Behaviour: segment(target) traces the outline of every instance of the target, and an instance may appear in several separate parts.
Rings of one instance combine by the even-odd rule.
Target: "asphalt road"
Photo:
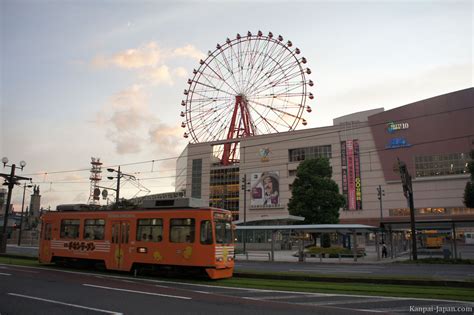
[[[335,263],[304,262],[303,263],[291,262],[245,261],[239,260],[236,263],[235,272],[256,271],[299,273],[303,273],[319,275],[354,276],[365,276],[416,277],[431,278],[435,280],[474,281],[474,268],[470,265],[438,264],[405,264],[389,263],[367,264],[360,262],[351,264],[343,263],[339,264]],[[25,246],[20,247],[8,244],[7,253],[34,256],[38,256],[38,248]]]
[[[403,298],[289,292],[268,290],[216,287],[211,280],[206,284],[188,284],[170,281],[142,279],[124,275],[98,274],[68,270],[4,265],[0,265],[0,314],[7,314],[176,314],[293,314],[365,314],[374,312],[392,314],[413,313],[414,308],[420,310],[424,307],[460,307],[471,315],[474,303]]]

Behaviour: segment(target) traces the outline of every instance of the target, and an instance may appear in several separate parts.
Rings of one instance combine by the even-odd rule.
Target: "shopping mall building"
[[[318,156],[329,157],[333,170],[333,178],[346,198],[346,207],[340,210],[340,223],[356,223],[378,226],[381,221],[393,222],[409,218],[409,211],[399,175],[397,159],[405,163],[412,177],[416,217],[427,220],[449,219],[474,220],[474,209],[466,208],[463,204],[464,189],[469,177],[467,166],[470,151],[474,149],[474,87],[423,100],[385,111],[381,108],[351,114],[334,119],[332,126],[256,136],[240,139],[240,160],[230,165],[222,166],[218,157],[225,141],[190,144],[185,148],[177,162],[176,191],[184,191],[187,197],[200,198],[209,205],[232,210],[237,224],[245,221],[249,224],[286,224],[303,219],[289,214],[287,207],[291,194],[292,183],[295,179],[297,167],[301,161]],[[378,197],[378,186],[383,190],[381,203]]]

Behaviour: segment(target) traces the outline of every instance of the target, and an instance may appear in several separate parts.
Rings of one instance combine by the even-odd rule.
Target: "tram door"
[[[130,262],[129,241],[130,227],[130,222],[126,221],[112,221],[112,233],[111,246],[113,257],[113,268],[121,270],[128,270]]]
[[[51,254],[52,230],[53,222],[51,221],[44,221],[42,225],[39,253],[39,258],[40,262],[50,262],[51,260]]]

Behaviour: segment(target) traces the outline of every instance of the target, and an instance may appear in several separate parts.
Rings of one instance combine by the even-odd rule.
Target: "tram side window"
[[[84,239],[89,240],[104,240],[105,230],[105,220],[103,219],[86,219],[84,225]]]
[[[170,219],[170,242],[177,243],[194,243],[195,235],[195,219],[190,218],[186,219]]]
[[[137,241],[157,242],[161,242],[163,237],[163,220],[155,218],[153,219],[141,219],[137,220],[137,235],[136,237]]]
[[[60,238],[76,239],[79,238],[79,232],[80,220],[78,219],[67,219],[61,221]]]
[[[200,232],[200,240],[201,244],[211,244],[213,243],[212,232],[212,226],[211,221],[207,220],[205,221],[201,221]]]

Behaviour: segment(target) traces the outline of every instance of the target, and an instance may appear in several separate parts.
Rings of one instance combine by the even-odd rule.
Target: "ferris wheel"
[[[198,69],[193,69],[193,77],[187,80],[189,87],[183,91],[187,98],[180,103],[185,109],[180,113],[185,119],[180,126],[188,129],[184,134],[185,138],[191,137],[193,143],[237,139],[250,136],[294,130],[300,123],[307,126],[307,122],[302,116],[304,111],[311,112],[311,107],[306,104],[307,98],[314,99],[313,93],[308,92],[308,87],[314,85],[312,81],[305,78],[312,71],[304,66],[307,62],[306,58],[300,56],[300,50],[289,41],[285,42],[282,36],[274,36],[271,32],[264,36],[260,30],[256,35],[248,32],[246,36],[237,35],[235,39],[226,39],[225,43],[217,45],[215,51],[209,51],[206,59],[200,60]],[[225,165],[234,158],[236,142],[224,146],[224,155],[222,159]]]

